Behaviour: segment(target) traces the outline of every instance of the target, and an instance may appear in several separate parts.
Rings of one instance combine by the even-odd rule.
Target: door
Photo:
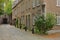
[[[27,15],[26,18],[26,25],[29,29],[30,27],[30,15]]]
[[[7,23],[7,18],[3,18],[3,24],[7,24],[8,22]]]

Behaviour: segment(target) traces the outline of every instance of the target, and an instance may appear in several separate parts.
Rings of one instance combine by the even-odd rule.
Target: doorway
[[[7,24],[8,22],[7,23],[7,18],[3,18],[3,24]]]
[[[26,24],[27,28],[31,29],[30,28],[30,15],[27,15],[26,18]]]

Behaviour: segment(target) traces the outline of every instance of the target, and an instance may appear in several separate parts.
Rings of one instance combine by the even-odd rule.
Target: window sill
[[[55,5],[58,7],[60,7],[60,5]]]
[[[60,24],[56,24],[56,25],[60,25]]]
[[[32,9],[35,9],[35,7],[32,7]]]
[[[39,4],[35,6],[39,7],[41,5]]]

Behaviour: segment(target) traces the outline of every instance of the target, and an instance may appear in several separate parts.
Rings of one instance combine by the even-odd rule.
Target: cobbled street
[[[3,24],[5,25],[0,25],[0,40],[59,40],[57,39],[52,39],[44,38],[40,36],[35,35],[30,32],[27,31],[26,33],[24,30],[19,30],[21,29],[15,28],[15,27],[8,24]]]

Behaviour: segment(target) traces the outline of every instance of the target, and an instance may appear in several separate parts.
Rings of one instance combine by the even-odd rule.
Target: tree
[[[4,0],[0,0],[0,14],[1,16],[4,12]]]
[[[6,13],[6,14],[10,15],[12,12],[12,6],[13,0],[0,0],[0,14]]]
[[[4,12],[3,11],[5,10],[0,9],[0,14],[1,16]]]
[[[5,4],[4,8],[4,12],[8,14],[9,16],[12,12],[12,0],[7,0],[9,1],[5,1],[4,4]]]

